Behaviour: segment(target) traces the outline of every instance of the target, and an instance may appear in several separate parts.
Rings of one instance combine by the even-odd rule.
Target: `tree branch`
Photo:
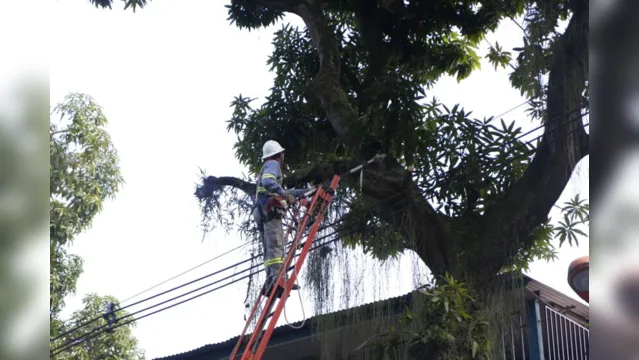
[[[368,167],[365,172],[362,193],[377,200],[391,199],[379,207],[389,222],[415,244],[411,248],[419,255],[434,274],[441,275],[452,268],[454,264],[450,232],[443,216],[439,215],[426,200],[417,185],[410,179],[410,175],[397,160],[387,155],[382,165]],[[291,0],[253,0],[264,6],[273,6],[281,10],[294,13],[302,18],[310,33],[312,42],[318,54],[320,65],[318,73],[308,89],[317,97],[330,123],[340,139],[347,145],[355,149],[360,148],[362,140],[358,129],[360,122],[357,111],[351,104],[340,83],[341,57],[338,44],[329,25],[320,0],[295,1]],[[330,164],[325,167],[320,165],[305,174],[295,175],[285,181],[286,185],[300,185],[311,180],[324,179],[358,164],[345,162],[338,164]],[[407,220],[416,226],[410,229],[406,225]]]
[[[328,24],[327,19],[321,7],[321,2],[314,0],[308,0],[304,2],[300,2],[295,8],[293,12],[301,17],[309,30],[312,41],[317,51],[320,64],[320,70],[310,86],[310,91],[317,96],[333,128],[344,143],[354,146],[357,142],[354,132],[358,124],[358,118],[357,113],[350,103],[340,84],[340,78],[341,58],[338,45]]]
[[[201,199],[211,197],[215,192],[223,190],[226,187],[232,187],[243,191],[248,197],[254,197],[256,189],[254,184],[235,177],[223,177],[207,176],[204,180],[202,185],[197,187],[195,192],[195,196]]]
[[[482,260],[476,255],[472,261],[486,261],[485,265],[495,270],[506,264],[513,247],[517,242],[526,247],[531,246],[531,232],[545,221],[551,209],[565,188],[578,161],[588,154],[588,137],[584,130],[581,118],[581,95],[586,87],[588,63],[588,0],[579,0],[579,6],[575,9],[566,31],[556,43],[553,53],[553,61],[549,76],[547,109],[548,117],[543,138],[531,163],[521,179],[512,186],[498,204],[486,210],[482,227],[484,232],[478,247],[485,247],[488,240],[494,248],[504,249],[496,252],[492,258]]]
[[[348,67],[348,56],[344,55],[341,61],[341,65],[344,76],[346,80],[353,88],[359,99],[362,95],[362,87],[354,72]]]
[[[385,45],[383,41],[382,31],[380,21],[379,12],[377,8],[377,4],[372,4],[368,1],[362,1],[360,0],[355,2],[355,14],[356,22],[362,36],[364,44],[368,51],[368,66],[362,86],[363,91],[361,95],[359,112],[367,112],[371,102],[371,89],[378,76],[379,76],[384,65],[386,56],[384,54]]]
[[[333,175],[339,175],[359,165],[360,163],[351,159],[336,159],[334,160],[320,163],[307,170],[291,174],[291,175],[285,177],[284,184],[287,188],[302,187],[308,183],[317,184],[331,179]]]

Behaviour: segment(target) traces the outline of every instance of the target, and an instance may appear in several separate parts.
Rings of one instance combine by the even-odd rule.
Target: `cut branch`
[[[229,177],[227,176],[223,177],[208,176],[204,180],[202,185],[197,187],[195,194],[199,199],[208,198],[212,196],[215,192],[222,191],[226,187],[230,187],[238,189],[244,192],[247,196],[252,197],[254,196],[256,191],[255,184],[235,177]]]

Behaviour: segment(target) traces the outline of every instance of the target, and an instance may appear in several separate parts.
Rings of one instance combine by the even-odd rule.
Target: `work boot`
[[[272,287],[274,282],[276,278],[274,276],[272,277],[267,277],[266,281],[261,290],[261,294],[264,296],[269,296],[272,290]],[[286,281],[284,278],[280,284],[278,284],[278,288],[276,292],[276,297],[280,298],[284,292],[284,285]],[[299,290],[300,287],[296,284],[293,284],[291,291],[292,290]]]

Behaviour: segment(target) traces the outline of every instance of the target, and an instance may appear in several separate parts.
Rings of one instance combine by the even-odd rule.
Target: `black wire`
[[[224,268],[181,285],[172,288],[155,295],[153,295],[120,308],[117,310],[122,310],[142,303],[153,299],[197,282],[233,268],[256,259],[264,254],[261,252],[256,255]],[[49,340],[54,341],[94,322],[99,320],[104,316],[100,315],[90,320],[78,325],[67,331]],[[380,200],[374,205],[367,208],[369,209],[362,209],[349,214],[356,214],[362,212],[362,213],[382,204],[398,196],[402,195],[402,191],[385,199]],[[318,232],[323,231],[332,226],[336,225],[343,221],[340,219],[325,225],[319,228]],[[294,241],[290,241],[284,245],[289,246]]]
[[[259,254],[209,274],[162,292],[118,309],[118,311],[131,307],[166,294],[210,277],[221,273],[230,269],[251,261],[263,255],[261,252]],[[256,264],[249,268],[241,271],[230,276],[186,293],[150,307],[136,312],[128,316],[130,316],[163,304],[189,294],[193,292],[216,284],[231,277],[249,270],[256,267],[261,266],[261,264]],[[104,316],[100,315],[80,326],[78,326],[58,336],[51,341],[57,340],[61,337],[92,323],[102,318]],[[324,231],[329,227],[336,225],[344,220],[340,219],[319,228],[318,232]],[[405,192],[400,192],[380,201],[375,206],[399,196]],[[320,236],[315,240],[321,240],[337,233],[339,231],[333,231],[332,233]],[[373,207],[372,206],[367,209],[363,209],[349,214],[351,214],[366,211]],[[91,331],[93,332],[107,326],[104,325]],[[289,247],[294,241],[290,241],[284,245]],[[400,199],[400,201],[406,201],[406,199]],[[79,340],[78,338],[71,341]],[[87,334],[82,335],[86,336]]]
[[[196,266],[182,272],[181,273],[161,282],[158,284],[137,293],[136,294],[125,299],[120,302],[120,305],[136,297],[167,283],[168,282],[188,273],[202,266],[220,258],[225,255],[227,255],[244,247],[251,244],[251,242],[247,242],[232,249],[226,252],[216,256]],[[503,116],[519,108],[524,105],[528,104],[530,99],[506,111],[499,115],[492,117],[494,118],[498,118]],[[532,130],[527,133],[522,135],[522,137],[545,126],[543,124],[538,127]],[[338,176],[342,177],[353,174],[348,170]],[[54,340],[58,339],[60,337],[68,334],[68,332],[57,336]],[[86,325],[79,325],[80,328]],[[319,231],[323,230],[321,227]],[[364,164],[365,167],[368,164]]]
[[[235,267],[251,261],[264,254],[260,253],[259,254],[227,267],[186,283],[136,302],[123,307],[118,310],[122,310],[140,304],[181,288],[210,277]],[[545,135],[551,133],[559,128],[579,119],[580,119],[588,113],[587,111],[586,113],[559,125],[545,133],[523,144],[516,149],[518,149],[527,145],[527,144],[539,139]],[[51,340],[52,341],[56,340],[72,332],[90,324],[102,318],[102,316],[96,316],[95,318],[71,329],[62,334],[59,335]],[[403,195],[406,192],[404,191],[377,202],[378,203],[358,211],[349,213],[350,214],[369,211],[371,209],[396,197]],[[318,233],[343,221],[342,218],[319,228]],[[521,135],[514,139],[515,141],[545,126],[546,125],[540,125],[540,126]],[[404,201],[410,201],[413,197],[422,196],[425,192],[419,192]],[[580,107],[567,112],[566,115],[581,109]],[[350,174],[350,171],[346,171],[343,176]],[[334,234],[334,232],[324,237],[320,238],[321,239]],[[288,247],[292,242],[292,241],[286,244]],[[425,199],[427,200],[431,199],[435,196]],[[204,287],[212,286],[210,284]],[[140,311],[133,313],[135,314],[140,312]]]
[[[250,241],[235,247],[225,252],[207,260],[204,262],[180,273],[153,286],[148,288],[129,297],[119,303],[121,305],[136,297],[145,293],[164,284],[196,269],[202,266],[220,258],[231,253],[249,245],[254,242]]]
[[[260,253],[259,254],[227,267],[173,288],[130,304],[123,307],[117,310],[122,310],[140,304],[181,288],[231,269],[235,267],[251,261],[264,254]],[[533,139],[523,144],[518,149],[536,140],[540,139],[544,136],[583,117],[589,113],[587,112],[575,118],[563,123]],[[98,320],[104,316],[100,315],[55,337],[50,341],[54,341],[72,332],[88,325]],[[385,199],[379,201],[375,204],[364,209],[349,213],[350,214],[367,211],[405,193],[407,191],[401,191]],[[201,289],[216,284],[217,282],[230,278],[228,277],[218,281],[204,286],[187,293],[155,305],[150,308],[158,306]],[[343,221],[342,218],[317,229],[318,233]],[[545,125],[540,126],[525,133],[514,139],[517,140],[535,131],[544,127]],[[420,191],[409,198],[399,200],[409,201],[413,198],[424,195],[424,191]],[[569,111],[562,115],[562,117],[578,110],[581,110],[581,107]],[[325,236],[318,238],[318,240],[323,239],[336,233],[337,231]],[[148,308],[133,313],[129,316],[148,310]],[[342,176],[350,175],[350,171],[346,171]],[[247,271],[258,266],[259,264],[241,272]],[[565,135],[567,135],[579,129],[578,127]],[[425,199],[427,200],[432,199],[434,195]],[[290,245],[293,241],[286,243],[286,246]],[[589,123],[583,126],[589,126]],[[524,156],[528,156],[526,153]]]
[[[84,342],[94,338],[105,332],[121,326],[127,325],[133,322],[192,300],[220,289],[240,281],[264,271],[264,269],[261,269],[222,285],[179,302],[139,317],[111,327],[101,332],[98,331],[109,325],[104,325],[95,329],[79,338],[73,340],[51,351],[58,351],[51,355],[54,356]],[[259,263],[239,272],[209,284],[162,302],[117,319],[116,321],[127,318],[180,298],[186,296],[210,286],[214,285],[260,266]],[[382,220],[377,218],[374,223],[361,226],[356,230],[354,230],[349,233],[314,246],[308,251],[312,251],[341,239],[345,236],[351,235],[375,225]],[[338,232],[335,231],[330,234],[324,235],[316,240],[324,239]],[[423,195],[422,191],[412,197]],[[566,135],[578,130],[578,128],[570,131]],[[585,127],[589,126],[589,122],[583,126]],[[296,253],[293,258],[300,256]],[[431,195],[427,200],[433,197]],[[400,210],[394,211],[399,212]],[[72,343],[79,342],[76,344]]]
[[[185,296],[211,286],[255,268],[261,266],[261,264],[257,264],[233,274],[172,298],[116,319],[116,321],[127,318]],[[262,255],[260,254],[210,274],[150,297],[146,299],[119,309],[118,311],[145,301],[165,294],[230,269],[231,268],[245,263]],[[66,343],[52,350],[53,351],[66,347],[52,355],[52,357],[69,348],[80,344],[93,338],[98,335],[87,337],[109,326],[107,323],[81,336]],[[358,225],[357,229],[331,240],[313,247],[308,251],[312,251],[341,239],[344,236],[351,235],[380,223],[382,219],[376,219],[372,224]],[[208,291],[196,296],[154,312],[137,318],[140,319],[147,316],[172,307],[229,285],[259,273],[264,269],[258,271],[242,277],[224,285]],[[336,230],[328,234],[323,235],[315,239],[315,241],[326,239],[340,231]],[[386,202],[406,192],[404,191],[396,194],[380,201],[378,203]],[[344,220],[338,220],[319,229],[318,232],[323,230]],[[399,201],[409,201],[413,198],[424,194],[418,193],[407,199],[399,199]],[[108,330],[131,323],[136,319],[109,328]],[[103,316],[98,316],[91,322],[99,320]],[[83,340],[74,345],[67,346],[80,340]],[[293,243],[292,240],[285,245],[287,246]],[[299,254],[295,254],[293,258],[299,257]],[[401,210],[396,210],[395,213],[399,212]],[[364,208],[362,211],[368,210]]]
[[[57,351],[52,356],[58,355],[60,353],[91,339],[103,333],[146,317],[189,301],[227,286],[240,281],[264,271],[264,268],[256,271],[225,284],[197,295],[142,316],[114,326],[110,326],[106,324],[96,328],[78,338],[72,340],[52,350],[52,352]],[[256,264],[239,272],[192,290],[159,303],[155,304],[143,309],[116,319],[116,322],[133,316],[140,313],[180,298],[191,294],[195,292],[214,285],[261,266],[261,264]],[[346,236],[352,235],[375,225],[382,221],[379,219],[372,224],[361,225],[340,237],[312,246],[309,250],[309,252],[337,241]],[[316,240],[321,240],[337,233],[338,231],[316,238]],[[296,253],[293,258],[299,257],[300,253]],[[289,271],[295,266],[293,265],[286,270]],[[99,332],[99,331],[109,326],[105,331]],[[72,344],[80,340],[80,343]],[[95,333],[97,334],[89,336]]]

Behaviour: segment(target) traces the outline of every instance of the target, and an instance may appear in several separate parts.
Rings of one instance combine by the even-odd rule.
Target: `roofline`
[[[403,310],[402,304],[412,301],[412,295],[420,290],[414,290],[406,294],[395,297],[368,303],[358,306],[341,310],[326,314],[317,315],[305,320],[299,321],[291,324],[278,326],[273,331],[269,346],[275,345],[276,346],[286,343],[303,339],[311,336],[317,325],[314,321],[325,316],[338,316],[341,314],[347,317],[347,313],[357,309],[365,311],[368,315],[372,311],[374,306],[383,302],[388,303],[392,309],[385,308],[382,312],[391,312],[384,315],[387,316],[392,316],[400,314]],[[520,272],[510,272],[497,275],[503,285],[510,277],[515,278],[516,284],[514,285],[524,286],[547,306],[554,307],[558,306],[542,299],[543,294],[535,294],[535,291],[528,289],[528,284],[533,284],[542,289],[544,293],[550,293],[552,298],[558,297],[568,299],[568,301],[577,304],[576,307],[581,308],[581,313],[590,307],[583,304],[563,293],[549,286],[542,283],[527,275]],[[230,351],[238,341],[240,337],[239,335],[226,340],[212,344],[205,345],[195,349],[181,353],[153,359],[154,360],[179,360],[194,356],[208,354],[212,352],[223,352],[225,349]],[[587,322],[587,318],[584,319],[580,314],[569,309],[561,309],[568,311]],[[291,339],[292,336],[295,340]]]

